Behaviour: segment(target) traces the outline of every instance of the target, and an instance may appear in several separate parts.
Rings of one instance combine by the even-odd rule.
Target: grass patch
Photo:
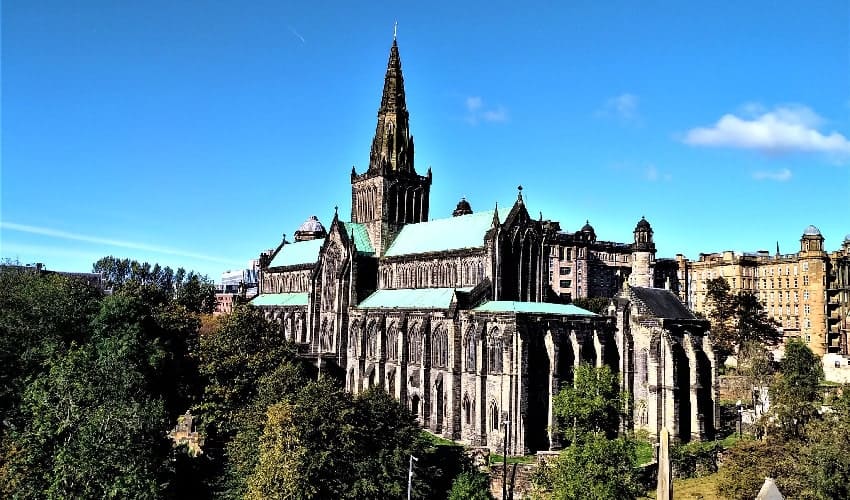
[[[718,472],[704,477],[685,479],[674,479],[673,484],[673,495],[676,500],[712,500],[725,498],[718,495],[717,490]],[[654,487],[645,497],[641,497],[643,500],[656,498],[656,493]]]
[[[429,432],[423,430],[422,433],[429,443],[430,443],[434,446],[464,446],[461,444],[456,442],[433,434]]]

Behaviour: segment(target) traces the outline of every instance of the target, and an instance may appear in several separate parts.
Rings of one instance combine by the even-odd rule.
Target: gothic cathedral
[[[260,256],[260,294],[252,300],[306,356],[320,358],[325,370],[336,371],[353,393],[376,385],[398,398],[416,415],[423,428],[447,438],[519,454],[560,448],[554,433],[553,396],[572,381],[574,367],[581,363],[610,366],[618,374],[631,397],[626,428],[644,428],[653,436],[665,425],[680,442],[710,438],[717,420],[714,356],[706,336],[707,322],[695,318],[669,289],[654,288],[660,267],[655,261],[651,227],[643,218],[637,226],[634,245],[599,242],[587,231],[564,233],[557,222],[531,218],[520,190],[512,207],[473,212],[470,202],[461,199],[449,218],[429,219],[432,172],[421,175],[415,169],[414,139],[410,129],[399,50],[395,39],[391,48],[368,166],[363,174],[351,169],[351,217],[344,222],[337,212],[327,228],[312,216],[294,233],[294,242],[285,241]],[[616,266],[586,267],[588,281],[598,267],[612,302],[607,315],[598,315],[573,305],[553,291],[552,265],[569,245],[577,245],[575,257],[612,253]]]

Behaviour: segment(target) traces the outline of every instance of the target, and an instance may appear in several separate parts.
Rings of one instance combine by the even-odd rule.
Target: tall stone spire
[[[430,188],[432,181],[430,167],[426,176],[419,176],[414,169],[414,142],[409,130],[409,118],[398,46],[394,36],[389,56],[380,106],[377,115],[377,125],[371,147],[369,165],[366,172],[359,174],[354,168],[351,173],[352,193],[352,210],[351,221],[365,225],[377,257],[383,255],[404,225],[428,221]]]
[[[408,173],[415,173],[414,164],[414,148],[413,139],[409,131],[409,115],[406,105],[403,76],[397,42],[394,38],[390,53],[385,78],[381,103],[377,115],[378,120],[370,154],[369,172],[387,172],[396,171]]]

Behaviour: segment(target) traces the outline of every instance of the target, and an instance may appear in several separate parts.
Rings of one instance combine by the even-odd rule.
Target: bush
[[[674,477],[684,479],[696,477],[702,477],[714,473],[718,471],[718,452],[723,448],[716,442],[694,442],[686,444],[672,447],[670,454]]]

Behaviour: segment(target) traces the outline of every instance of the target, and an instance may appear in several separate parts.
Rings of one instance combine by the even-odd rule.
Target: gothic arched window
[[[435,331],[432,338],[432,365],[436,367],[446,367],[448,364],[448,344],[447,333],[445,327],[441,325]]]
[[[472,406],[468,395],[464,394],[462,404],[464,423],[468,425],[472,423]]]
[[[398,359],[398,330],[394,322],[388,329],[386,339],[386,356],[388,360],[393,360],[393,361]]]
[[[498,407],[495,401],[491,401],[489,408],[490,418],[490,426],[492,430],[499,430],[500,421]]]
[[[355,320],[351,325],[349,329],[348,340],[348,348],[352,355],[357,355],[357,348],[356,350],[358,335],[359,327],[359,323]]]
[[[471,327],[467,332],[464,338],[463,347],[465,355],[464,360],[465,360],[464,369],[468,372],[475,372],[476,368],[476,344],[474,331]]]
[[[377,357],[378,353],[377,340],[377,325],[373,322],[369,324],[367,332],[366,350],[366,354],[367,358],[373,359]]]
[[[414,325],[409,329],[408,340],[408,350],[409,354],[408,363],[421,364],[422,360],[422,337],[418,325]]]
[[[498,328],[493,328],[490,332],[488,339],[488,363],[489,373],[502,373],[503,357],[502,339],[499,332]]]

